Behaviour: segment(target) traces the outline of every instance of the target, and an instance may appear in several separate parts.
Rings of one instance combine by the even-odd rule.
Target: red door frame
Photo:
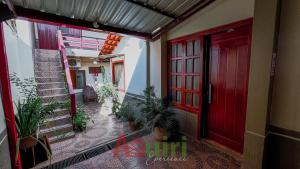
[[[8,62],[5,47],[5,42],[3,26],[3,22],[1,22],[0,25],[0,68],[1,66],[0,72],[1,90],[2,96],[3,108],[5,115],[7,131],[8,138],[9,144],[10,155],[11,161],[11,165],[13,169],[20,169],[22,168],[21,163],[20,156],[19,154],[16,160],[16,147],[18,139],[18,136],[15,122],[15,118],[12,99],[11,92],[10,80],[9,75]]]
[[[235,101],[238,105],[242,105],[244,106],[237,111],[233,110],[232,112],[240,112],[234,115],[235,118],[239,119],[234,126],[235,129],[227,130],[227,132],[221,132],[219,133],[211,131],[210,133],[208,129],[208,138],[216,141],[222,144],[231,148],[232,149],[241,153],[243,152],[244,132],[241,136],[240,134],[245,131],[245,124],[247,100],[248,90],[249,70],[251,50],[251,34],[252,28],[248,25],[231,32],[223,32],[215,35],[214,38],[211,38],[211,46],[212,48],[214,43],[219,45],[223,40],[229,40],[233,43],[247,44],[248,49],[247,53],[244,53],[245,58],[240,58],[235,61],[242,61],[247,66],[242,67],[246,69],[240,71],[240,69],[234,72],[243,72],[244,82],[245,86],[239,86],[238,88],[234,88],[243,93],[242,98],[245,98],[245,100],[241,99],[239,101]],[[212,75],[217,71],[213,71],[213,65],[209,69],[209,83],[213,84],[213,82],[220,83],[217,79],[217,82],[212,79]],[[229,138],[233,136],[231,136],[227,137],[221,134],[228,133],[228,131],[237,134],[241,137],[234,136],[236,138]],[[210,109],[215,109],[219,107],[213,103],[209,105],[208,115],[215,111],[211,111]],[[207,119],[208,125],[210,124],[214,126],[218,126],[218,123],[214,121],[210,121]],[[230,119],[224,116],[219,115],[224,123]],[[220,64],[215,64],[218,68],[219,69]],[[209,56],[212,61],[212,54]],[[230,99],[223,99],[227,101],[230,101]],[[228,125],[229,129],[233,126]],[[238,38],[232,42],[234,38]],[[227,45],[231,44],[227,41]],[[218,55],[222,57],[220,53]],[[240,87],[244,87],[241,90]],[[214,98],[213,96],[213,100],[215,100]],[[217,84],[216,85],[217,88]]]
[[[125,88],[126,86],[125,81],[126,83],[125,72],[125,67],[124,60],[119,60],[115,61],[112,61],[112,82],[114,85],[115,79],[115,69],[114,71],[115,64],[119,63],[123,63],[123,69],[124,83],[123,88],[119,88],[118,86],[118,91],[125,92]]]
[[[251,26],[252,28],[253,21],[253,17],[231,23],[215,27],[216,28],[213,28],[198,32],[188,35],[173,39],[168,41],[168,44],[179,42],[184,40],[200,36],[200,37],[209,36],[213,34],[214,34],[232,29],[235,29],[241,27],[247,26]],[[197,132],[197,138],[200,139],[201,135],[200,131],[202,131],[202,116],[203,112],[199,112],[197,113],[198,117],[198,122],[197,127],[198,125]],[[205,43],[202,43],[201,49],[205,50]],[[204,52],[203,59],[208,59],[209,56],[205,56],[205,54]],[[204,104],[202,104],[202,110],[204,110],[204,106],[207,106]],[[171,52],[168,48],[168,56],[170,55],[169,52]],[[205,92],[206,91],[201,92],[204,94]],[[204,64],[204,60],[203,62]],[[204,81],[203,83],[205,83]]]

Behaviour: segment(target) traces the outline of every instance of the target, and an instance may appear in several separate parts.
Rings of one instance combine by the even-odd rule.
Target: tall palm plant
[[[144,124],[147,126],[152,130],[156,127],[166,129],[172,134],[176,134],[179,130],[179,124],[175,117],[175,113],[172,112],[168,110],[169,104],[170,106],[170,101],[167,99],[162,99],[156,96],[153,85],[151,86],[146,88],[143,92],[144,92],[144,100],[142,100],[137,104],[142,107],[141,108],[141,112],[140,117],[144,120]]]

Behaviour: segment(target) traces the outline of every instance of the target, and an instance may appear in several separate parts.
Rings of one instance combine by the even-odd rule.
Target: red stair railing
[[[75,117],[76,115],[76,105],[75,94],[72,83],[69,66],[67,57],[66,52],[65,46],[63,40],[61,31],[60,30],[57,32],[58,40],[58,46],[60,53],[62,61],[62,64],[65,71],[66,79],[68,87],[68,91],[70,98],[70,112],[72,117]]]

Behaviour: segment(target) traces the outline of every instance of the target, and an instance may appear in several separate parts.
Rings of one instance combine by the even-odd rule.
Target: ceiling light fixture
[[[152,34],[156,33],[157,32],[162,28],[160,27],[159,27],[153,31]]]

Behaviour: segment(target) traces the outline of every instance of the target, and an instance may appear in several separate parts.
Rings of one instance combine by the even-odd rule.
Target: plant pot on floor
[[[164,136],[168,138],[167,139],[169,138],[170,134],[168,130],[163,128],[156,127],[154,128],[152,133],[155,139],[155,140],[160,141],[162,141]]]
[[[135,125],[135,121],[128,121],[128,124],[131,131],[135,131],[137,128],[136,123]]]
[[[20,155],[22,163],[22,168],[29,168],[33,167],[37,164],[43,162],[50,159],[48,155],[50,153],[51,155],[51,150],[49,142],[47,137],[45,135],[43,138],[39,138],[39,141],[35,138],[28,136],[29,137],[22,138],[20,141]],[[45,148],[46,146],[47,150]]]
[[[32,147],[36,146],[36,145],[38,141],[33,137],[35,136],[28,136],[26,137],[25,137],[21,139],[20,140],[20,149],[24,149],[24,150]]]
[[[86,125],[85,127],[79,126],[74,126],[74,131],[79,132],[85,131],[86,129]]]

